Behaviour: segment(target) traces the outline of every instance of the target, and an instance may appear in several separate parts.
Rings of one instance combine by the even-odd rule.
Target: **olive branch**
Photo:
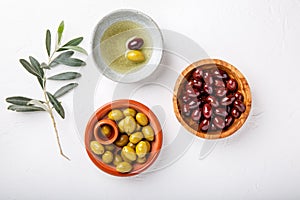
[[[50,116],[54,129],[60,153],[66,159],[70,160],[63,152],[62,148],[54,115],[54,109],[64,120],[65,116],[65,112],[63,107],[61,103],[58,99],[69,92],[73,89],[79,85],[73,82],[63,86],[59,89],[53,94],[47,91],[46,87],[48,83],[48,80],[61,81],[73,80],[82,76],[80,73],[71,71],[67,72],[60,73],[50,77],[46,76],[47,71],[56,66],[60,64],[73,67],[80,67],[86,65],[85,62],[77,58],[72,57],[75,51],[87,55],[86,51],[78,45],[83,41],[83,37],[79,37],[71,40],[63,45],[61,45],[62,36],[64,29],[64,21],[62,21],[59,26],[57,30],[57,34],[56,38],[55,47],[51,53],[51,34],[50,30],[46,30],[46,39],[45,41],[47,54],[48,56],[48,61],[40,63],[38,60],[31,56],[29,56],[29,62],[25,59],[21,59],[19,60],[21,64],[28,72],[36,77],[41,87],[43,92],[44,100],[39,100],[21,96],[15,96],[6,98],[6,101],[12,105],[8,105],[8,110],[19,112],[28,112],[43,111],[47,112]]]

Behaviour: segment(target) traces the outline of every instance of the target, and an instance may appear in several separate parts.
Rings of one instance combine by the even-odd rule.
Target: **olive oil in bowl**
[[[118,73],[127,74],[136,71],[145,66],[151,57],[152,53],[152,43],[151,38],[146,28],[139,24],[135,22],[127,20],[129,21],[122,21],[116,22],[111,25],[106,29],[101,38],[100,44],[100,48],[101,56],[106,64],[112,69]],[[126,55],[128,51],[127,47],[128,41],[134,38],[143,38],[144,43],[140,50],[143,54],[145,59],[141,62],[134,62],[128,59]]]

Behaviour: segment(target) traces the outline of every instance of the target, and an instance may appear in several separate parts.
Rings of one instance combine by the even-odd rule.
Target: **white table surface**
[[[281,1],[277,0],[236,1],[232,0],[224,1],[217,0],[207,1],[192,0],[178,1],[173,0],[155,1],[128,0],[92,1],[19,1],[0,1],[1,35],[0,39],[1,49],[0,98],[1,102],[0,107],[0,199],[176,199],[300,199],[300,133],[299,129],[300,111],[299,101],[300,97],[299,80],[300,12],[300,1],[296,0]],[[203,159],[199,159],[199,153],[203,145],[203,140],[199,139],[195,140],[182,157],[167,168],[132,179],[122,179],[109,176],[98,170],[89,159],[84,149],[74,121],[72,93],[62,99],[66,111],[66,120],[58,120],[58,126],[64,151],[71,158],[70,162],[59,156],[53,129],[49,117],[44,113],[23,114],[7,111],[8,104],[4,101],[6,97],[17,95],[32,96],[38,98],[42,97],[38,86],[32,76],[26,73],[17,60],[32,55],[45,60],[44,37],[47,27],[54,31],[61,20],[65,20],[65,39],[77,36],[85,36],[82,46],[90,51],[92,32],[98,21],[109,12],[122,8],[130,8],[140,10],[153,18],[161,28],[171,30],[184,35],[199,44],[211,58],[223,59],[238,67],[248,79],[253,95],[253,108],[251,115],[244,128],[231,137],[219,141],[213,150]],[[54,84],[52,90],[59,86]]]

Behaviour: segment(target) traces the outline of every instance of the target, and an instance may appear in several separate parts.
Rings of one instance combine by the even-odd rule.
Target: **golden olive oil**
[[[139,24],[135,22],[129,21],[121,21],[113,24],[105,31],[101,39],[100,48],[101,55],[107,65],[117,72],[125,74],[128,73],[133,72],[139,69],[145,65],[149,60],[152,54],[152,44],[150,36],[146,28]],[[145,60],[142,62],[134,62],[127,59],[126,54],[128,50],[127,45],[128,41],[136,37],[144,39],[144,44],[140,51],[144,54]]]

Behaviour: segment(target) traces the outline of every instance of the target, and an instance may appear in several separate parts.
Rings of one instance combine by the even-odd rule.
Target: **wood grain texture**
[[[246,79],[242,73],[238,69],[232,65],[224,61],[216,59],[205,59],[196,62],[190,65],[182,71],[176,82],[174,90],[173,101],[173,106],[175,114],[177,118],[184,128],[195,135],[202,138],[209,139],[215,139],[224,138],[229,136],[233,134],[242,127],[249,115],[251,109],[252,101],[251,93],[249,85]],[[200,130],[196,130],[192,127],[194,122],[190,121],[187,123],[183,118],[180,113],[180,105],[181,103],[179,97],[179,91],[181,91],[184,84],[183,83],[189,79],[193,70],[198,67],[200,67],[203,69],[207,69],[218,68],[227,72],[230,77],[235,79],[238,83],[238,91],[243,94],[244,98],[244,102],[246,106],[245,112],[237,119],[235,119],[234,123],[226,130],[219,131],[215,132],[211,132],[207,133]]]

